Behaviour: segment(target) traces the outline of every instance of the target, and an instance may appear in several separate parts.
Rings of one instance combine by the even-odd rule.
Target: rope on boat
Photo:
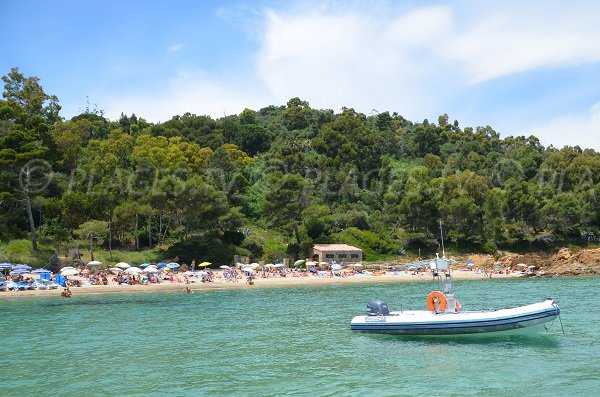
[[[556,302],[552,302],[552,304],[558,313],[558,321],[560,324],[560,330],[561,328],[563,332],[563,336],[565,336],[565,326],[564,328],[562,324],[562,320],[560,317],[560,310],[557,305]],[[546,328],[546,332],[548,332],[554,323],[554,322],[548,327],[543,327]]]
[[[561,327],[563,334],[564,337],[565,335],[565,333],[561,318],[560,314],[559,312],[558,316]]]

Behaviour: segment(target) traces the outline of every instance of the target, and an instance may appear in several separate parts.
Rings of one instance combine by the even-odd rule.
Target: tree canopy
[[[4,90],[0,106],[0,238],[4,240],[31,237],[34,245],[38,237],[58,248],[70,240],[86,238],[95,245],[139,249],[159,244],[187,246],[185,242],[199,241],[198,246],[217,246],[269,259],[274,250],[261,247],[267,243],[251,235],[254,226],[278,232],[288,244],[288,254],[303,256],[314,242],[361,241],[383,254],[435,245],[440,219],[452,244],[487,250],[520,246],[546,248],[565,243],[583,244],[594,240],[600,231],[600,154],[592,149],[544,147],[535,136],[502,137],[490,126],[460,128],[457,120],[450,124],[448,115],[440,115],[437,123],[408,121],[397,113],[375,113],[368,116],[348,107],[338,112],[311,108],[308,102],[294,97],[284,106],[271,106],[217,119],[189,113],[154,124],[134,115],[122,114],[119,120],[109,121],[100,111],[88,109],[69,120],[61,119],[58,98],[45,93],[37,77],[25,77],[15,67],[3,78]]]

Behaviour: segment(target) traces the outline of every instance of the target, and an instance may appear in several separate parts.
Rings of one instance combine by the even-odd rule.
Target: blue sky
[[[241,112],[245,107],[257,110],[263,106],[285,104],[289,98],[299,96],[316,108],[339,110],[345,105],[370,115],[376,111],[396,111],[412,121],[433,120],[444,112],[464,126],[490,125],[503,136],[536,134],[546,146],[577,145],[600,149],[600,3],[589,1],[570,2],[562,1],[370,1],[146,1],[0,0],[2,19],[0,26],[0,75],[5,75],[16,66],[27,76],[37,76],[47,93],[57,95],[63,108],[61,115],[67,119],[83,111],[88,101],[114,120],[122,113],[134,114],[156,123],[187,112],[218,117]]]

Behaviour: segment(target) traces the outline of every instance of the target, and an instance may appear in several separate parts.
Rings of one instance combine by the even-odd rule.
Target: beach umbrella
[[[62,269],[61,271],[61,275],[66,276],[74,276],[79,274],[79,272],[77,269],[71,268],[73,269],[68,269],[63,271]]]
[[[12,264],[7,262],[2,262],[4,263],[0,263],[0,268],[12,268],[13,265]]]
[[[356,264],[350,264],[347,266],[354,267],[362,267],[363,265],[359,263],[354,263]]]
[[[494,265],[494,268],[498,269],[502,269],[504,267],[500,265]]]
[[[220,268],[223,269],[231,269],[231,267],[226,265],[221,265]]]
[[[253,269],[250,267],[245,267],[247,268],[242,268],[242,271],[249,273],[254,273],[254,269]]]
[[[72,270],[77,270],[73,267],[69,266],[65,267],[64,267],[60,269],[61,274],[63,271]]]
[[[313,267],[318,265],[318,262],[312,261],[307,261],[306,263],[306,267],[307,266]]]
[[[294,267],[297,267],[304,264],[307,261],[303,260],[298,260],[294,263]]]
[[[528,266],[528,269],[534,269],[538,266],[532,265]]]
[[[13,269],[17,269],[30,270],[32,269],[31,266],[30,266],[23,264],[18,264],[14,266],[13,265]]]
[[[89,266],[98,266],[102,265],[102,262],[94,260],[95,261],[91,261],[86,264]]]
[[[275,268],[283,268],[286,266],[282,263],[279,263],[272,266]]]
[[[257,263],[252,263],[250,264],[246,264],[242,265],[242,270],[247,269],[255,269],[261,266]]]
[[[164,262],[160,262],[155,265],[160,268],[167,266],[166,265],[166,263]]]
[[[318,271],[317,269],[313,267],[314,268],[310,268],[309,271],[309,272],[313,273],[317,273]]]
[[[28,273],[28,270],[22,269],[18,269],[10,271],[9,275],[19,275]]]
[[[46,269],[40,268],[37,269],[33,270],[31,273],[35,274],[50,273],[52,272]]]
[[[516,264],[516,266],[521,267],[527,267],[527,265],[523,263],[518,263],[520,264]]]
[[[166,267],[170,269],[174,269],[180,267],[179,263],[171,262],[167,264],[166,263]]]
[[[148,273],[158,273],[161,271],[157,268],[152,266],[147,266],[143,271],[143,272]]]
[[[333,264],[331,267],[332,270],[341,270],[342,268],[342,266],[338,264]]]
[[[143,263],[139,266],[141,267],[145,267],[144,268],[148,266],[150,266],[150,264],[148,263]]]
[[[123,269],[117,268],[118,267],[115,267],[107,269],[112,272],[116,272],[120,273],[123,272]]]
[[[129,267],[123,271],[123,273],[132,274],[139,274],[143,272],[143,270],[137,267]]]
[[[118,268],[125,269],[130,267],[131,266],[127,263],[123,262],[120,262],[116,264],[117,269]]]
[[[197,265],[200,267],[206,267],[211,265],[212,263],[210,262],[205,262],[207,261],[203,262]]]

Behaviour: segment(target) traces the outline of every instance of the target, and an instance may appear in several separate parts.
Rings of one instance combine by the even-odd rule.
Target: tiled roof
[[[321,251],[362,251],[361,249],[356,247],[345,244],[314,244],[313,249]]]

